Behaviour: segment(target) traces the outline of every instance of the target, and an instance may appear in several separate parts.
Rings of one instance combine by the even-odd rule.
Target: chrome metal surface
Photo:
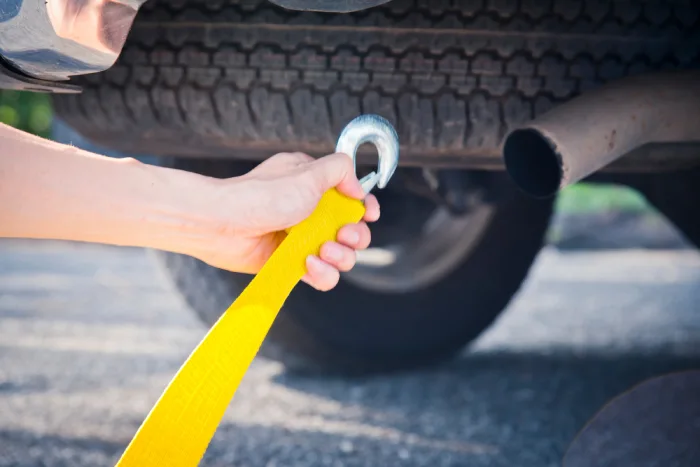
[[[550,196],[563,187],[576,182],[623,156],[630,154],[646,146],[658,144],[700,144],[700,71],[686,71],[649,74],[622,79],[585,94],[562,105],[509,134],[505,141],[503,152],[506,168],[516,183],[525,191],[536,196]]]
[[[336,147],[336,153],[343,153],[349,155],[355,163],[357,150],[362,144],[369,143],[376,147],[379,161],[377,170],[364,177],[360,182],[367,193],[377,186],[381,189],[385,187],[399,165],[399,141],[397,133],[391,124],[384,118],[373,114],[359,115],[345,126],[338,139]]]
[[[72,76],[103,71],[113,65],[121,51],[136,14],[145,0],[0,0],[0,55],[18,70],[32,77],[47,80],[65,80]]]
[[[419,234],[407,241],[398,243],[385,248],[372,248],[357,252],[357,263],[353,270],[343,275],[345,279],[366,289],[386,293],[400,293],[426,287],[440,280],[456,268],[475,245],[490,220],[493,210],[491,206],[485,204],[464,216],[452,216],[446,209],[438,208],[423,226]],[[393,126],[385,119],[377,115],[369,114],[356,117],[343,129],[336,146],[336,152],[349,155],[355,163],[357,150],[362,144],[369,143],[376,147],[379,161],[377,170],[360,180],[366,194],[376,186],[384,189],[397,168],[399,160],[399,138]]]

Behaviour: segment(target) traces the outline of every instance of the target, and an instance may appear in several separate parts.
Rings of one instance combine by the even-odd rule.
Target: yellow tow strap
[[[192,467],[199,463],[243,377],[258,351],[276,316],[289,294],[306,272],[305,262],[307,255],[317,255],[323,243],[336,239],[337,232],[343,225],[360,222],[365,212],[363,202],[346,197],[333,188],[325,194],[311,216],[290,230],[286,238],[244,291],[224,313],[191,354],[167,387],[139,429],[119,461],[116,467]]]

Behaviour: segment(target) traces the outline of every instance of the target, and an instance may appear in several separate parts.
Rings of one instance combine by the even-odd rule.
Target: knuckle
[[[349,173],[353,173],[354,171],[354,162],[349,156],[342,154],[338,156],[340,156],[341,163],[345,172]]]
[[[317,170],[309,170],[304,172],[302,176],[298,179],[301,184],[300,187],[304,190],[308,190],[309,196],[314,197],[319,197],[323,193],[325,182],[324,184],[325,179],[323,173]]]
[[[309,162],[314,160],[315,159],[311,156],[305,153],[301,152],[295,152],[291,154],[293,154],[294,158],[300,162]]]
[[[278,153],[267,159],[269,161],[283,161],[288,159],[292,157],[293,155],[292,153],[284,152],[280,152],[282,153]]]
[[[306,163],[314,159],[312,157],[304,153],[298,152],[282,152],[284,153],[279,153],[273,156],[274,161],[279,164],[280,163],[288,165],[299,165],[303,163]]]
[[[333,163],[333,165],[337,166],[339,170],[345,172],[352,171],[354,167],[353,161],[348,155],[341,153],[336,153],[331,155],[327,159],[328,161]]]

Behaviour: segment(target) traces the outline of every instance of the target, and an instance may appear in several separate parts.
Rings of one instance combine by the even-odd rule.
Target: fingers
[[[337,242],[325,242],[320,249],[319,257],[309,256],[306,261],[307,273],[302,280],[318,290],[323,291],[329,291],[337,285],[340,277],[340,272],[349,272],[356,264],[356,250],[367,248],[370,244],[371,236],[370,230],[366,223],[362,223],[346,225],[338,231]]]
[[[282,174],[296,168],[302,168],[306,175],[305,183],[309,183],[316,188],[318,193],[322,194],[333,187],[347,196],[359,199],[364,199],[366,209],[365,220],[371,223],[379,219],[379,205],[377,199],[372,195],[366,195],[355,173],[355,168],[351,158],[344,154],[337,153],[316,160],[305,153],[280,153],[262,163],[258,167],[265,167],[266,171]]]
[[[251,173],[258,173],[262,172],[268,175],[288,175],[295,169],[300,169],[306,173],[306,182],[310,182],[321,194],[334,187],[344,194],[357,199],[364,199],[366,210],[365,220],[371,223],[379,219],[379,205],[377,199],[372,195],[366,195],[357,178],[352,160],[345,154],[333,154],[316,160],[310,155],[299,152],[293,153],[279,153],[258,165]]]
[[[302,279],[303,281],[320,291],[328,291],[334,288],[338,283],[340,276],[339,270],[315,256],[309,256],[306,260],[307,273]]]
[[[371,239],[371,233],[369,228],[366,223],[362,222],[355,224],[349,224],[342,227],[338,232],[337,238],[338,242],[351,248],[356,249],[364,249],[369,246]]]
[[[321,158],[309,164],[308,176],[312,179],[311,181],[322,194],[334,187],[347,196],[358,199],[363,199],[365,194],[355,174],[354,166],[351,158],[344,154],[334,154]]]
[[[349,271],[354,267],[356,259],[355,250],[335,242],[327,242],[320,248],[320,259],[329,264],[341,272],[345,272]]]
[[[375,222],[379,219],[380,215],[380,208],[379,203],[377,199],[374,195],[368,194],[364,200],[365,210],[364,220],[367,222]]]

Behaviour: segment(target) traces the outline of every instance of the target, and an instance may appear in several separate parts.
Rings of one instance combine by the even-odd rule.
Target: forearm
[[[206,240],[201,238],[216,229],[206,211],[216,200],[216,184],[212,179],[180,171],[146,165],[131,159],[116,159],[99,156],[74,148],[34,137],[0,124],[0,237],[13,237],[70,240],[155,248],[181,252]]]

